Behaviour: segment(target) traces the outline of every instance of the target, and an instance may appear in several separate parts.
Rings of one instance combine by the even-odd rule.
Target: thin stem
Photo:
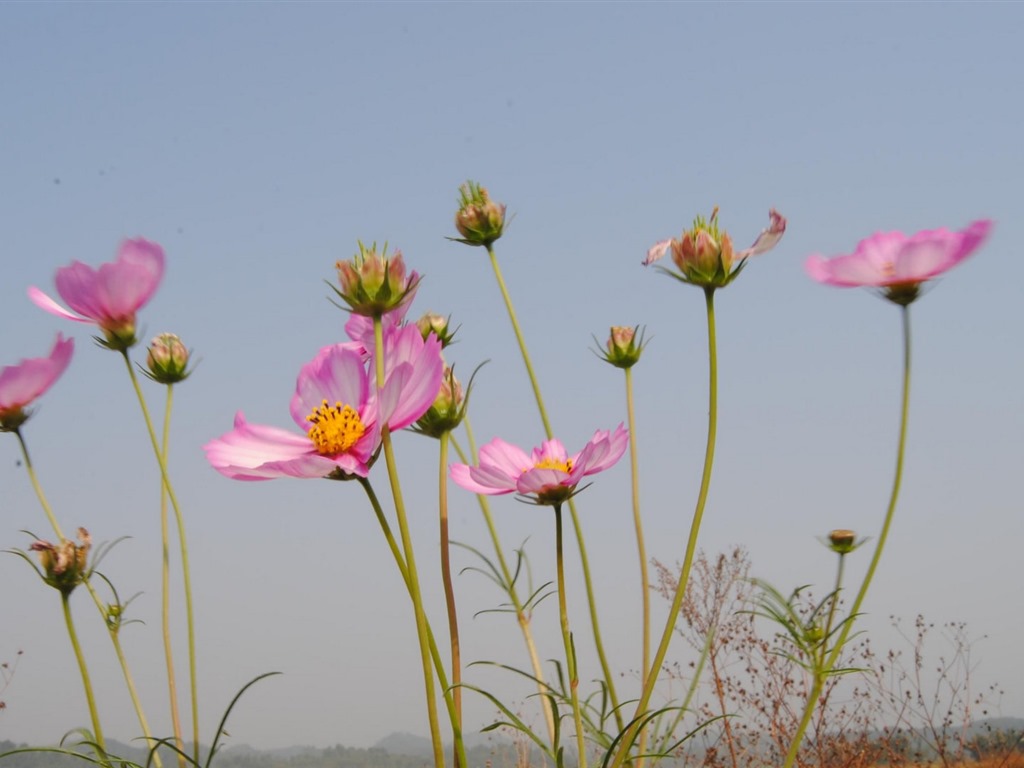
[[[180,768],[185,768],[186,762],[184,751],[175,672],[170,622],[170,581],[168,500],[164,485],[161,481],[160,490],[160,516],[162,563],[162,631],[173,734],[179,751],[177,758]],[[164,459],[168,458],[168,446],[171,410],[172,387],[168,387],[161,448]]]
[[[592,578],[582,529],[574,500],[570,498],[568,503],[579,550],[594,643],[614,715],[620,732],[624,725],[612,674],[603,645]],[[502,295],[532,387],[539,413],[547,438],[552,440],[554,435],[544,404],[538,381],[533,368],[521,329],[492,245],[488,245],[487,249],[492,267]]]
[[[193,607],[186,539],[184,535],[184,522],[173,486],[170,480],[164,453],[159,444],[157,438],[145,399],[127,352],[123,349],[122,354],[131,381],[137,397],[161,476],[162,483],[169,499],[177,521],[181,550],[187,621],[193,725],[193,755],[195,762],[199,762],[199,723]]]
[[[71,613],[69,602],[69,593],[61,593],[63,612],[68,633],[79,668],[92,724],[94,738],[101,754],[101,764],[109,766],[109,760],[107,760],[105,740],[99,718],[92,687],[85,659],[80,646]]]
[[[386,423],[381,425],[382,444],[408,573],[408,586],[413,603],[416,627],[424,679],[427,711],[433,746],[435,768],[444,768],[444,755],[437,714],[433,675],[429,655],[428,633],[411,538],[395,460],[389,427]],[[380,316],[374,316],[374,328],[376,380],[378,391],[383,389],[385,376],[383,331]]]
[[[30,457],[29,451],[19,428],[15,428],[14,433],[20,445],[26,469],[35,492],[46,516],[59,540],[64,540],[65,538],[39,482]]]
[[[118,626],[112,626],[108,620],[108,610],[87,577],[84,582],[94,602],[102,617],[115,650],[136,715],[147,743],[152,743],[152,736],[130,670],[119,639]],[[38,499],[59,540],[64,540],[64,537],[41,486],[31,460],[25,441],[19,430],[14,431],[21,447],[25,466]],[[154,765],[158,768],[162,768],[162,762],[159,755],[154,754]]]
[[[576,655],[569,626],[564,573],[563,542],[563,533],[561,504],[555,504],[554,508],[556,524],[556,564],[560,622],[569,678],[570,695],[576,733],[579,768],[586,768],[585,738],[578,695],[578,674],[576,666]]]
[[[911,332],[909,306],[901,305],[901,314],[904,358],[901,413],[894,477],[890,498],[882,528],[870,563],[849,613],[849,620],[844,623],[837,640],[823,665],[823,671],[826,675],[834,669],[871,584],[889,533],[901,487],[908,427],[909,402],[911,377]],[[792,768],[801,742],[809,724],[817,699],[814,689],[806,702],[804,715],[792,742],[783,768]],[[821,686],[817,686],[819,694]]]
[[[449,526],[447,488],[447,462],[450,433],[446,431],[440,436],[439,477],[439,513],[442,575],[448,618],[452,668],[451,677],[453,703],[460,733],[462,728],[461,661],[458,622],[451,571]],[[455,768],[460,768],[461,764],[456,753],[455,760]]]
[[[628,428],[630,438],[629,442],[631,481],[631,497],[637,543],[640,571],[642,606],[642,649],[641,686],[646,686],[648,677],[651,673],[650,664],[650,591],[647,559],[640,504],[639,468],[632,374],[632,367],[624,368],[625,380]],[[639,737],[639,751],[642,756],[645,752],[647,729],[641,729]],[[643,757],[636,761],[637,768],[643,768]]]
[[[709,372],[709,400],[707,441],[701,482],[679,579],[662,636],[651,666],[651,671],[637,704],[634,716],[634,723],[647,711],[657,677],[656,671],[661,669],[681,610],[696,549],[697,541],[711,481],[717,431],[717,349],[714,307],[714,287],[705,287],[705,293],[708,336]],[[610,767],[617,768],[625,761],[631,744],[635,737],[636,725],[631,725]]]
[[[528,653],[548,731],[549,743],[554,745],[555,741],[554,713],[551,702],[547,695],[550,689],[545,680],[543,669],[533,636],[531,626],[532,613],[523,605],[504,554],[490,508],[488,496],[477,494],[477,498],[493,544],[502,576],[505,591],[513,607]],[[477,455],[476,447],[468,413],[463,420],[471,455]],[[462,463],[469,463],[466,453],[461,448],[456,440],[452,438],[452,444]]]
[[[439,682],[445,694],[444,696],[453,730],[455,752],[460,765],[467,765],[461,729],[461,722],[456,716],[454,702],[446,673],[432,631],[428,621],[427,630],[431,656]],[[408,568],[398,544],[388,523],[378,498],[367,478],[357,478],[367,495],[404,582],[411,596]]]

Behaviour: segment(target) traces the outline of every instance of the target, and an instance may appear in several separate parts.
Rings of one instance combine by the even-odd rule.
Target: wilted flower
[[[643,332],[639,330],[639,326],[633,327],[613,326],[610,330],[610,334],[605,344],[605,350],[598,350],[597,354],[605,361],[617,367],[625,369],[631,367],[637,363],[645,345],[643,338]]]
[[[681,238],[661,241],[650,248],[643,262],[646,266],[658,261],[670,250],[678,272],[658,266],[663,272],[684,282],[707,288],[718,288],[726,286],[739,275],[748,257],[761,254],[773,248],[784,234],[787,222],[774,208],[769,210],[770,226],[762,231],[750,248],[734,253],[732,240],[729,234],[719,229],[717,217],[718,211],[716,207],[707,221],[701,216],[696,217],[691,229],[683,232]]]
[[[262,480],[282,477],[321,478],[365,477],[376,455],[384,423],[393,431],[409,426],[429,408],[440,388],[443,366],[438,339],[423,340],[415,326],[392,330],[385,337],[385,383],[379,394],[366,367],[367,356],[354,344],[340,344],[324,347],[314,359],[301,368],[289,411],[303,436],[274,427],[249,424],[240,411],[236,416],[233,430],[203,446],[209,462],[219,473],[238,480]]]
[[[455,217],[455,225],[462,237],[458,241],[470,245],[488,247],[501,237],[505,221],[506,206],[495,202],[490,199],[487,189],[472,181],[468,181],[460,187],[459,209]]]
[[[986,239],[994,224],[991,220],[976,220],[964,230],[952,232],[944,228],[921,231],[909,237],[899,232],[877,233],[859,242],[853,253],[826,259],[817,254],[811,255],[806,262],[806,269],[812,278],[822,283],[843,287],[871,287],[880,289],[884,297],[903,306],[908,305],[918,297],[923,282],[936,277],[955,266],[972,254]]]
[[[577,486],[584,477],[595,474],[611,467],[621,458],[628,444],[628,432],[621,423],[613,433],[599,429],[580,452],[570,457],[561,442],[556,439],[546,441],[529,456],[521,449],[497,438],[480,448],[478,466],[451,464],[450,473],[452,480],[465,489],[477,494],[496,495],[516,492],[529,498],[539,505],[559,505],[575,494]]]
[[[441,342],[443,348],[449,346],[453,341],[454,334],[458,330],[450,328],[450,316],[447,318],[432,312],[427,312],[416,321],[416,325],[425,340],[432,333],[436,335]]]
[[[191,371],[187,370],[190,358],[190,353],[185,347],[178,336],[172,333],[163,333],[153,339],[149,347],[147,357],[147,375],[156,382],[164,384],[174,384],[184,380],[190,375]]]
[[[29,550],[37,552],[42,569],[41,574],[45,582],[67,596],[89,576],[87,563],[89,550],[91,546],[91,537],[86,529],[79,527],[78,532],[78,545],[66,538],[56,545],[47,541],[37,540],[30,545]]]
[[[52,386],[68,366],[72,356],[74,345],[73,339],[65,339],[59,332],[48,357],[26,359],[15,365],[5,366],[0,372],[0,431],[5,432],[17,430],[31,414],[24,409]]]
[[[58,294],[74,312],[69,311],[33,285],[28,290],[29,298],[41,308],[55,315],[78,322],[93,323],[101,329],[104,335],[103,344],[112,350],[123,351],[136,344],[136,314],[150,299],[158,287],[164,273],[164,251],[158,244],[141,238],[122,241],[116,261],[102,264],[97,270],[78,261],[57,271],[55,282]]]
[[[339,260],[336,264],[341,288],[333,288],[351,308],[352,312],[370,317],[379,317],[411,302],[420,280],[418,273],[413,271],[407,275],[403,258],[399,250],[388,256],[386,244],[379,254],[374,243],[368,250],[360,241],[359,252],[350,260]]]

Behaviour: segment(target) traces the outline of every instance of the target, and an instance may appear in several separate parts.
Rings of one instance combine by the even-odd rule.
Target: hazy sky
[[[122,236],[146,236],[168,251],[167,279],[140,319],[145,335],[177,331],[202,361],[193,378],[176,390],[171,472],[187,516],[195,581],[204,739],[236,689],[262,671],[284,671],[246,696],[229,725],[233,743],[367,746],[393,730],[427,733],[411,610],[377,525],[358,485],[310,481],[231,482],[208,468],[199,446],[228,430],[238,408],[252,421],[289,427],[288,404],[298,367],[343,335],[344,315],[328,302],[335,259],[351,257],[358,241],[389,241],[425,276],[412,315],[431,308],[462,326],[449,357],[464,374],[486,358],[474,395],[475,435],[535,446],[544,436],[484,252],[449,242],[459,183],[478,178],[516,215],[497,248],[559,434],[571,449],[625,418],[622,376],[589,351],[610,325],[646,324],[651,343],[635,373],[645,513],[651,555],[668,562],[681,558],[700,471],[706,416],[705,333],[701,293],[639,266],[646,248],[719,204],[722,225],[745,247],[777,208],[790,219],[785,240],[718,297],[721,376],[719,454],[701,546],[714,553],[744,543],[758,573],[784,588],[831,581],[832,558],[814,538],[837,526],[876,536],[892,480],[900,386],[899,312],[868,292],[819,287],[802,270],[808,253],[842,254],[875,230],[961,227],[982,216],[998,222],[989,244],[914,306],[915,368],[905,491],[864,620],[881,648],[894,643],[887,616],[967,621],[975,638],[973,685],[1004,684],[1003,714],[1024,716],[1023,613],[1018,563],[1024,524],[1017,481],[1024,458],[1020,243],[1024,59],[1018,48],[1024,12],[1019,4],[675,4],[5,3],[0,10],[0,365],[46,353],[58,329],[76,338],[74,363],[24,430],[42,482],[66,530],[84,524],[99,542],[129,535],[103,565],[142,623],[121,631],[156,732],[168,734],[159,642],[158,478],[123,365],[90,342],[90,332],[38,311],[24,295],[30,283],[50,290],[55,269],[77,259],[94,264],[111,259]],[[88,720],[56,596],[19,559],[0,556],[0,661],[25,650],[0,715],[0,739],[51,741]],[[579,498],[613,664],[628,677],[638,666],[639,598],[625,462]],[[436,627],[444,626],[436,547],[436,444],[404,434],[396,442],[429,609]],[[502,598],[483,578],[468,572],[457,579],[465,658],[527,664],[513,620],[503,615],[473,616]],[[83,592],[75,602],[109,736],[127,739],[139,734],[105,635]],[[20,529],[47,530],[12,437],[0,435],[0,549],[28,545]],[[503,498],[493,505],[507,547],[528,543],[537,582],[554,578],[552,514]],[[482,548],[488,540],[474,497],[452,488],[453,537]],[[543,657],[561,655],[553,600],[536,617]],[[587,637],[577,557],[571,556],[569,598],[580,637]],[[467,676],[515,699],[529,693],[507,678],[472,670]],[[468,726],[489,723],[493,709],[470,696]],[[583,681],[597,674],[588,642],[579,640]],[[855,578],[869,558],[865,548],[850,563]],[[159,412],[163,394],[149,385],[150,405]]]

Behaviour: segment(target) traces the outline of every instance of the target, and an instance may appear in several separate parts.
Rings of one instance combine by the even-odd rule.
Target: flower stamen
[[[567,473],[571,473],[572,467],[572,463],[571,459],[562,460],[555,458],[545,458],[535,464],[533,468],[542,469],[555,469],[563,471]]]
[[[319,454],[327,456],[338,454],[348,450],[362,437],[366,429],[357,411],[350,406],[337,401],[332,407],[325,398],[321,405],[313,410],[306,418],[313,425],[307,433]]]

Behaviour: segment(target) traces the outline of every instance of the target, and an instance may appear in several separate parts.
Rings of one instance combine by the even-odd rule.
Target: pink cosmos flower
[[[582,478],[609,469],[623,456],[628,443],[628,432],[621,423],[614,432],[599,430],[580,452],[570,457],[561,442],[556,439],[546,441],[529,456],[520,448],[497,438],[480,448],[479,467],[453,463],[450,468],[451,479],[465,489],[477,494],[497,495],[515,492],[531,498],[538,504],[545,505],[561,504],[573,495]]]
[[[72,357],[74,345],[73,339],[66,339],[59,333],[48,357],[26,359],[15,365],[4,367],[0,372],[0,431],[14,431],[29,417],[24,409],[49,389],[62,374],[67,367]]]
[[[328,346],[300,370],[290,408],[292,418],[304,434],[248,423],[240,411],[236,416],[233,430],[203,446],[209,462],[219,473],[238,480],[262,480],[283,477],[314,478],[366,477],[380,443],[382,425],[387,424],[392,432],[414,423],[431,405],[439,389],[443,370],[439,340],[424,341],[415,327],[392,330],[385,338],[385,385],[379,393],[367,368],[366,359],[359,344],[347,343]]]
[[[78,322],[93,323],[103,331],[109,343],[118,349],[125,349],[135,343],[135,326],[136,312],[148,302],[158,287],[164,272],[164,251],[158,244],[141,238],[122,241],[115,262],[105,263],[96,269],[77,261],[57,271],[55,282],[58,294],[74,312],[66,309],[33,285],[28,290],[29,298],[41,308],[55,315]]]
[[[917,297],[920,284],[945,272],[967,258],[984,242],[994,224],[991,220],[983,219],[974,222],[961,231],[952,232],[944,228],[921,231],[909,237],[899,232],[880,232],[860,241],[853,253],[826,259],[817,254],[811,255],[806,262],[806,269],[812,278],[822,283],[844,287],[873,287],[886,289],[886,296],[898,303],[908,303]]]

